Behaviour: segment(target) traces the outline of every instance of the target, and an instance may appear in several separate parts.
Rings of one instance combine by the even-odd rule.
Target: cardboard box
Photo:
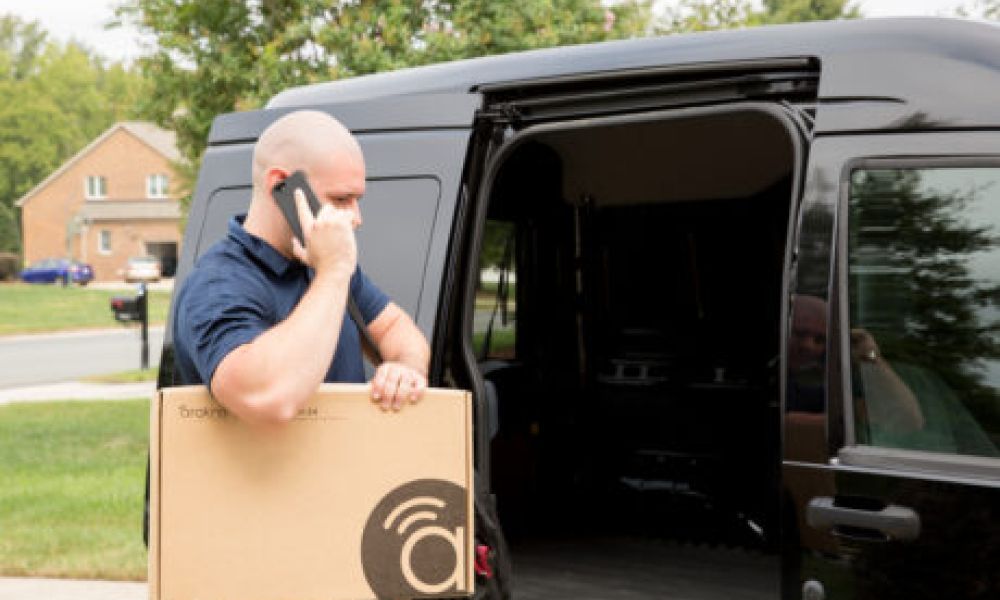
[[[152,402],[149,584],[151,600],[356,600],[380,598],[457,597],[470,595],[474,587],[471,400],[467,391],[429,389],[421,401],[396,413],[385,413],[372,403],[367,385],[326,384],[293,422],[276,429],[257,429],[240,421],[214,400],[203,386],[162,389]]]

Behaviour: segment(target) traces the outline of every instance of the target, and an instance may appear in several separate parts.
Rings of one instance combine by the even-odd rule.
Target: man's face
[[[825,304],[817,299],[810,298],[805,301],[801,301],[795,310],[791,337],[789,341],[788,354],[789,368],[792,373],[821,366],[826,348],[826,323]]]
[[[320,203],[330,204],[337,208],[352,211],[352,225],[356,229],[362,225],[359,202],[365,191],[365,167],[363,158],[352,153],[343,152],[322,163],[308,172],[308,179]]]

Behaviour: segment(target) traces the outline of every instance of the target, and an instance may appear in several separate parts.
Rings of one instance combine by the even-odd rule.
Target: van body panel
[[[408,219],[401,207],[410,200],[404,186],[392,184],[398,196],[378,203],[361,200],[362,216],[368,221],[358,232],[359,260],[364,267],[372,266],[372,276],[376,284],[398,286],[395,290],[398,298],[412,298],[413,302],[400,303],[410,313],[429,340],[432,335],[442,280],[448,265],[448,236],[438,233],[449,231],[452,225],[470,132],[458,129],[411,132],[393,132],[357,135],[366,158],[367,176],[370,182],[408,179],[414,186],[425,187],[428,180],[433,180],[439,191],[433,209],[421,215],[421,221]],[[420,257],[420,269],[409,263],[413,253]]]
[[[686,77],[702,66],[704,73],[717,72],[719,64],[732,66],[742,61],[748,67],[770,59],[813,58],[821,64],[822,74],[816,120],[816,132],[864,131],[878,129],[921,129],[990,126],[1000,126],[1000,105],[990,101],[1000,89],[1000,37],[993,25],[938,18],[901,18],[821,22],[669,36],[564,47],[453,62],[301,87],[282,92],[267,105],[273,108],[291,108],[427,95],[467,94],[482,87],[493,89],[520,86],[533,81],[544,84],[577,76],[593,80],[603,74],[613,79],[625,71],[651,70],[658,77],[670,77],[671,66]],[[968,94],[953,94],[954,90],[970,90]]]
[[[329,112],[334,115],[349,129],[356,134],[374,131],[405,130],[448,128],[469,128],[480,103],[479,95],[462,92],[430,93],[417,95],[377,97],[361,101],[349,101],[333,93],[320,104],[273,108],[221,115],[213,121],[208,140],[210,145],[246,142],[254,142],[268,125],[281,115],[291,111],[310,108]]]
[[[252,144],[231,145],[233,146],[216,147],[209,146],[205,153],[192,197],[175,279],[175,287],[181,283],[193,266],[197,258],[208,246],[202,243],[202,239],[219,239],[225,231],[207,231],[211,201],[221,189],[249,189],[251,180]],[[170,339],[170,328],[168,327],[165,335]]]
[[[1000,169],[1000,133],[983,131],[822,137],[814,140],[798,240],[799,260],[796,282],[797,297],[819,294],[827,304],[827,339],[823,411],[805,413],[786,406],[784,483],[788,492],[786,507],[795,514],[785,522],[796,524],[786,545],[794,559],[786,562],[786,598],[800,598],[804,584],[819,584],[830,597],[870,599],[992,598],[1000,592],[996,569],[1000,554],[1000,456],[976,456],[955,451],[924,452],[880,445],[859,433],[859,395],[864,401],[858,367],[851,364],[850,268],[848,263],[850,186],[856,171],[868,169]],[[921,429],[932,429],[933,420],[943,418],[921,400],[925,421]],[[907,366],[897,360],[895,368],[901,372]],[[955,399],[961,399],[965,390],[957,388]],[[956,402],[951,411],[965,411]],[[941,221],[955,227],[960,221]],[[970,443],[967,434],[958,443]],[[895,529],[902,522],[906,530]]]

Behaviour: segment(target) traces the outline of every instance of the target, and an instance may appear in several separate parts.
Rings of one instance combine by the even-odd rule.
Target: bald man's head
[[[305,110],[294,112],[279,118],[262,133],[254,149],[252,175],[255,194],[266,191],[270,195],[265,186],[268,170],[279,169],[289,174],[301,169],[309,176],[328,166],[330,161],[341,160],[363,160],[360,148],[351,133],[339,122],[328,114],[318,111]]]
[[[796,295],[794,299],[794,307],[792,327],[792,334],[789,339],[788,354],[788,365],[792,373],[823,365],[826,348],[827,324],[827,302],[820,298],[808,295]]]
[[[263,239],[286,256],[292,256],[292,232],[272,195],[273,187],[296,171],[303,171],[319,203],[351,211],[353,227],[358,228],[362,223],[359,202],[365,191],[366,177],[363,155],[357,142],[348,130],[330,115],[316,111],[297,111],[284,116],[272,123],[261,135],[254,149],[252,172],[253,189],[251,203],[243,226],[247,231]]]

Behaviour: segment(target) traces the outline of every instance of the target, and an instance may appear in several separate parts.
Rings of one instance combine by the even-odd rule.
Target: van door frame
[[[520,145],[539,134],[576,129],[586,129],[601,125],[626,125],[654,121],[687,119],[719,115],[736,111],[756,110],[773,118],[786,128],[793,152],[792,183],[787,227],[781,297],[780,320],[780,373],[785,373],[787,356],[786,348],[790,286],[793,258],[792,236],[798,219],[798,208],[802,193],[810,134],[800,115],[793,106],[774,102],[747,101],[718,105],[658,110],[622,115],[539,124],[510,133],[509,125],[498,129],[507,133],[496,150],[487,154],[483,180],[477,184],[475,197],[466,218],[471,220],[457,226],[469,235],[464,254],[463,272],[456,275],[457,281],[465,284],[457,298],[462,300],[458,313],[460,338],[459,349],[460,363],[472,390],[476,409],[475,447],[476,467],[486,488],[490,487],[490,462],[488,433],[481,416],[486,414],[486,389],[472,345],[475,298],[477,283],[475,258],[481,253],[489,200],[499,172],[506,160]],[[785,381],[781,376],[779,386],[779,406],[785,406]],[[460,206],[457,214],[467,213]],[[444,327],[444,331],[454,331],[453,327]]]

